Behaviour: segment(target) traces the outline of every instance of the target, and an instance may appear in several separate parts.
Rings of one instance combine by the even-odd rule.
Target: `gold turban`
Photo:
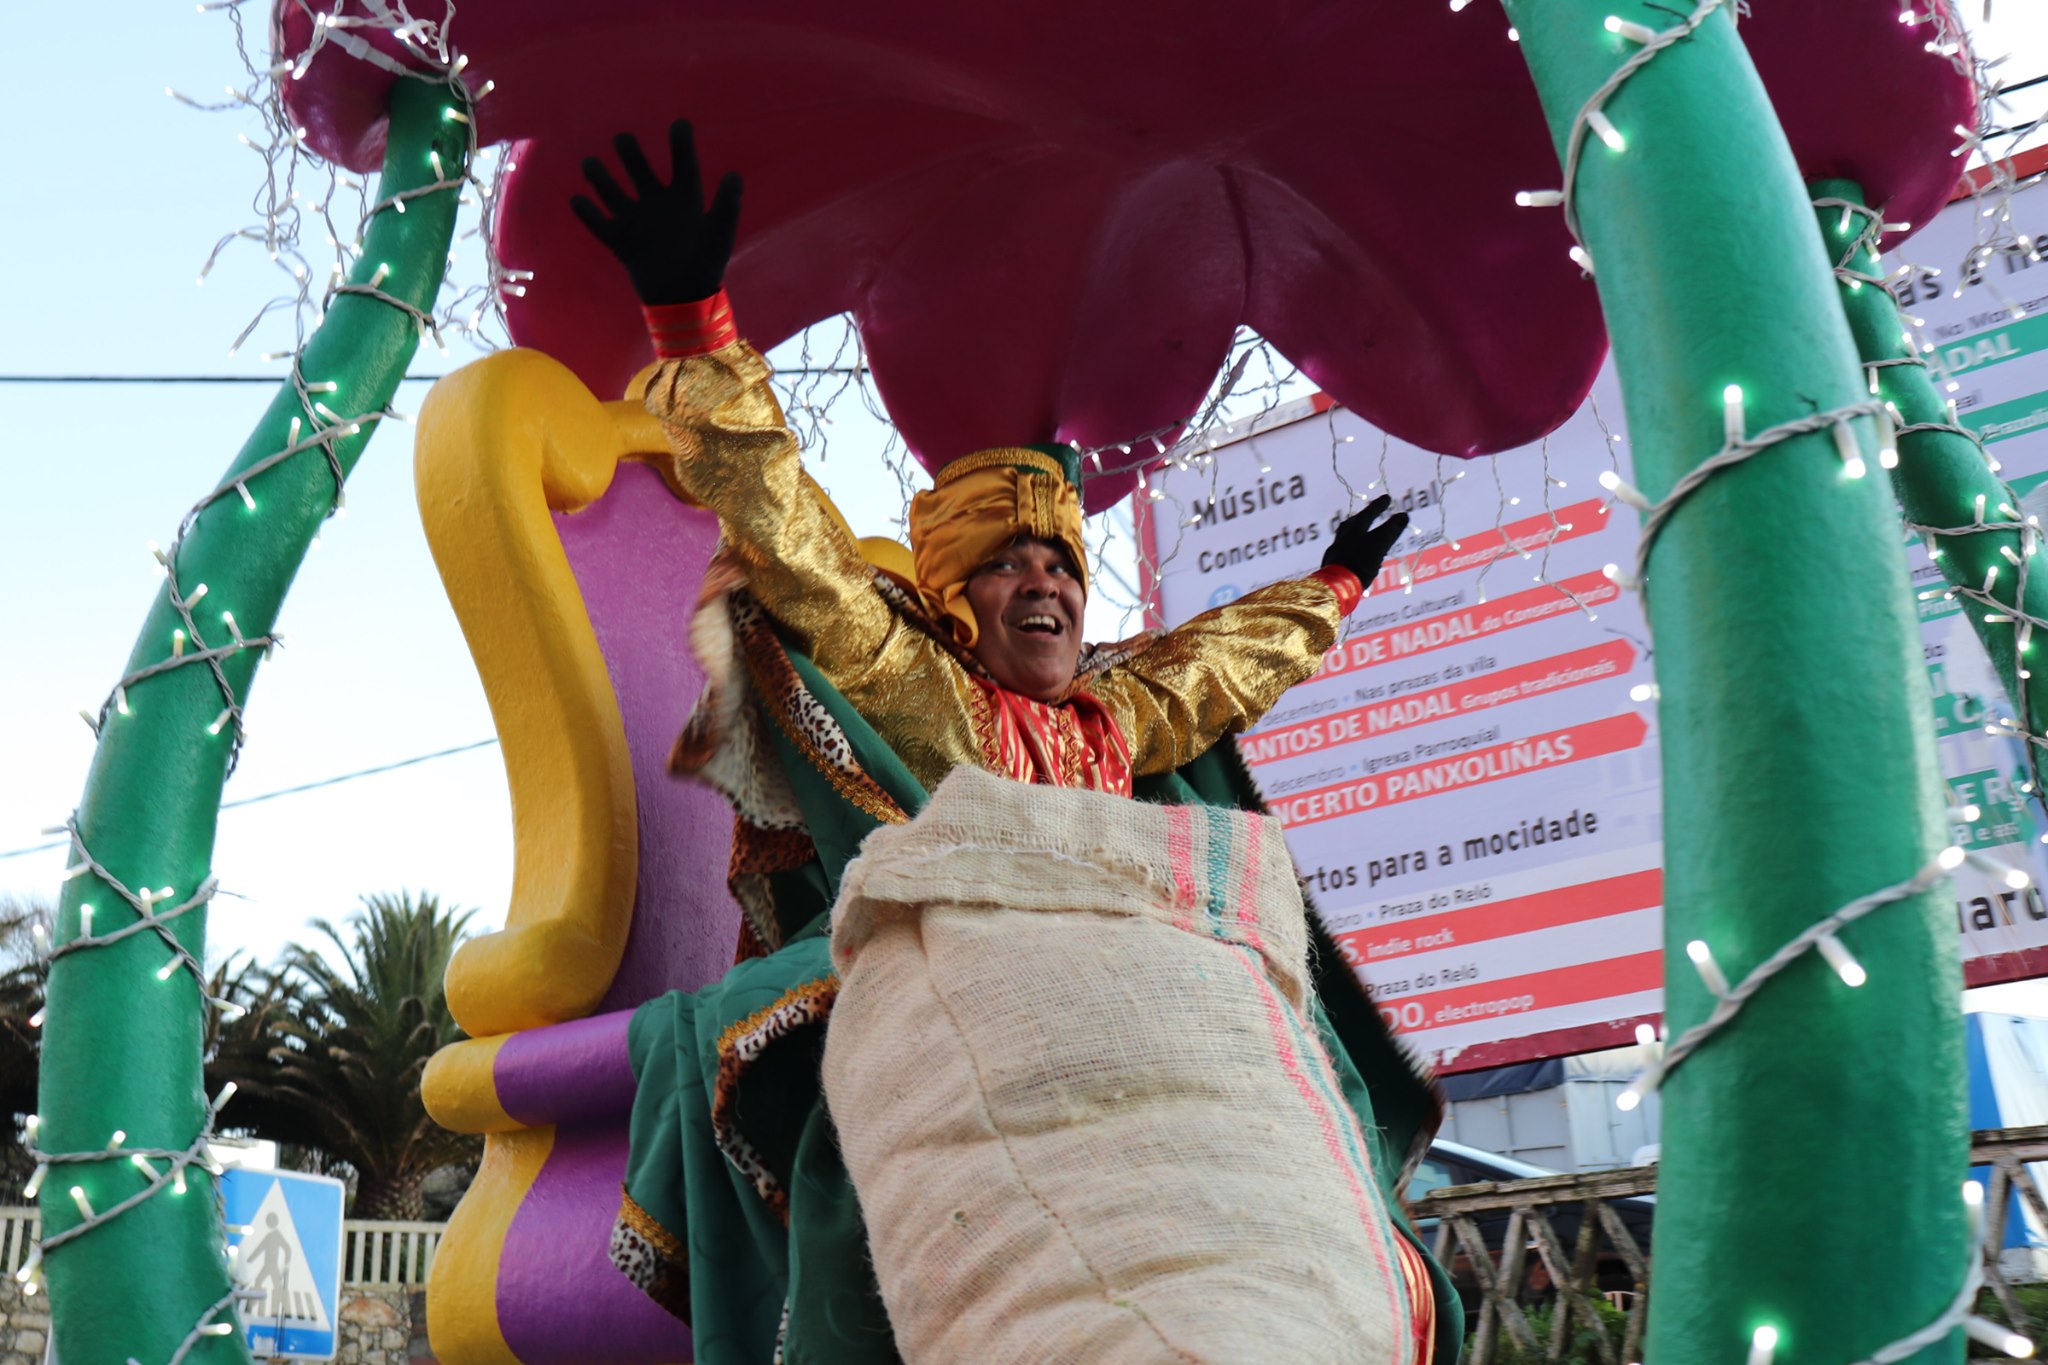
[[[971,649],[978,640],[978,623],[964,593],[971,573],[1021,536],[1059,543],[1067,550],[1085,591],[1087,565],[1080,498],[1074,481],[1079,465],[1070,448],[1059,448],[1065,459],[1045,448],[1008,447],[981,451],[955,459],[940,470],[931,490],[917,492],[911,503],[909,522],[916,590],[934,619],[951,618],[958,643]]]

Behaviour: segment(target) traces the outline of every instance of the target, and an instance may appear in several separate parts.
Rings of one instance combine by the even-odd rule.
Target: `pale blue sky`
[[[119,22],[98,22],[71,6],[15,6],[0,72],[0,116],[12,133],[0,145],[1,374],[281,374],[257,356],[289,339],[273,331],[229,359],[226,346],[278,284],[261,251],[238,247],[198,289],[193,278],[218,236],[248,223],[262,164],[235,136],[249,126],[237,115],[204,115],[165,98],[166,85],[206,99],[244,81],[227,16],[177,4],[124,5]],[[0,679],[0,853],[33,844],[75,804],[93,747],[77,709],[96,706],[117,675],[159,580],[145,542],[169,540],[183,511],[223,471],[272,394],[268,385],[63,387],[0,383],[0,580],[20,658]],[[230,801],[489,737],[489,714],[421,538],[411,487],[410,428],[386,424],[350,482],[347,519],[333,523],[297,581],[280,623],[289,645],[261,670],[248,713],[249,741]],[[224,814],[215,867],[231,897],[216,902],[211,945],[271,955],[313,916],[342,917],[360,892],[424,887],[499,921],[510,878],[509,816],[498,754],[491,748]],[[847,409],[825,472],[859,529],[881,530],[900,497]],[[2020,49],[2009,71],[2048,73],[2048,21],[2030,0],[2003,0],[1986,52]],[[52,893],[64,859],[56,852],[0,859],[0,893]],[[414,371],[438,373],[465,356],[424,352]],[[425,386],[407,384],[396,404],[416,411]]]

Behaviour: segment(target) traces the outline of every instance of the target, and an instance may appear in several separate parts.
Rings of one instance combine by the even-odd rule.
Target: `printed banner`
[[[1383,573],[1314,678],[1297,687],[1241,741],[1243,754],[1287,832],[1310,895],[1394,1025],[1451,1067],[1471,1048],[1485,1061],[1510,1060],[1495,1044],[1543,1037],[1514,1056],[1592,1045],[1559,1036],[1658,1011],[1662,840],[1654,703],[1630,695],[1650,682],[1649,646],[1639,606],[1602,571],[1634,555],[1635,517],[1612,514],[1597,479],[1624,457],[1590,405],[1544,444],[1491,461],[1450,461],[1386,439],[1348,412],[1304,404],[1191,468],[1166,471],[1148,504],[1155,544],[1175,546],[1157,578],[1164,618],[1173,622],[1318,564],[1336,520],[1384,491],[1412,517],[1399,565]],[[1594,400],[1611,425],[1621,405],[1605,377]]]
[[[1628,1023],[1661,1013],[1662,810],[1651,650],[1638,599],[1618,589],[1603,569],[1633,563],[1640,519],[1603,495],[1601,473],[1630,474],[1618,391],[1610,368],[1583,409],[1544,443],[1483,461],[1448,460],[1399,443],[1319,398],[1279,411],[1191,464],[1158,473],[1141,501],[1142,534],[1164,555],[1154,574],[1164,621],[1175,622],[1317,565],[1340,516],[1384,492],[1412,516],[1410,533],[1322,666],[1241,740],[1243,752],[1288,837],[1309,892],[1393,1025],[1450,1071],[1629,1042]],[[1910,245],[1912,257],[1949,268],[1899,275],[1895,292],[1925,326],[1942,383],[1954,382],[1959,420],[1983,432],[2029,511],[2048,517],[2048,270],[2021,254],[1994,255],[1983,283],[1954,298],[1955,269],[1979,229],[1976,205],[1959,203]],[[2023,751],[1984,728],[2012,708],[1962,612],[1936,592],[1920,603],[1942,760],[1957,806],[1979,810],[1953,837],[1965,846],[2048,878],[2040,805],[2025,794]],[[1956,877],[1958,928],[1973,984],[2048,973],[2048,905],[2038,890],[2012,891],[1997,873],[1967,865]],[[2048,186],[2016,198],[2017,232],[2048,238]],[[1914,589],[1924,593],[1941,578],[1913,548]]]

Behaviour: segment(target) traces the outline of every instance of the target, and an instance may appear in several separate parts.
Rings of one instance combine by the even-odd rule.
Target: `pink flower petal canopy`
[[[1566,256],[1570,243],[1557,210],[1517,208],[1515,192],[1558,185],[1558,160],[1519,51],[1490,0],[1453,10],[1442,0],[1365,4],[1352,0],[1042,0],[1028,8],[905,0],[758,6],[677,0],[469,0],[447,30],[473,88],[496,82],[477,112],[483,139],[517,143],[498,240],[506,264],[536,273],[526,296],[507,307],[514,338],[564,361],[600,394],[614,394],[652,356],[625,275],[568,211],[581,163],[626,129],[657,150],[673,117],[693,119],[707,178],[737,168],[748,180],[741,235],[727,283],[743,333],[765,349],[817,320],[851,310],[889,414],[927,468],[988,445],[1061,439],[1098,447],[1181,422],[1195,411],[1240,324],[1256,329],[1337,401],[1405,441],[1454,456],[1477,456],[1533,441],[1576,410],[1607,345],[1594,288]],[[1890,0],[1760,0],[1740,29],[1807,176],[1853,177],[1892,219],[1925,223],[1956,184],[1955,125],[1975,125],[1973,85]],[[292,88],[290,103],[319,153],[359,171],[377,164],[391,72],[327,44]],[[315,13],[287,0],[276,15],[282,53],[305,49]],[[1092,481],[1091,508],[1129,490],[1123,475]],[[370,40],[403,58],[388,33]]]

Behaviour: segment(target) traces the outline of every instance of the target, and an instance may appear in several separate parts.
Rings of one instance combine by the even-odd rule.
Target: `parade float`
[[[204,929],[215,816],[278,605],[420,343],[450,339],[442,274],[461,196],[490,200],[490,295],[518,344],[446,379],[421,417],[420,512],[495,714],[513,796],[517,866],[506,929],[464,946],[448,994],[468,1038],[437,1057],[424,1091],[437,1120],[487,1137],[485,1163],[442,1245],[429,1300],[436,1354],[449,1361],[683,1360],[688,1335],[609,1260],[635,1082],[626,1036],[636,1006],[724,975],[742,919],[726,888],[733,825],[721,797],[668,775],[669,745],[703,678],[682,635],[717,528],[663,477],[664,437],[634,388],[651,355],[627,286],[566,210],[581,160],[619,128],[649,138],[686,113],[707,166],[747,169],[750,219],[726,287],[762,349],[843,313],[859,328],[859,367],[926,468],[1024,430],[1079,447],[1087,506],[1101,511],[1199,458],[1218,375],[1249,328],[1347,411],[1423,451],[1479,460],[1538,441],[1576,412],[1611,346],[1632,439],[1632,471],[1609,491],[1641,524],[1638,550],[1610,579],[1640,594],[1659,654],[1666,1050],[1629,1096],[1661,1095],[1666,1127],[1651,1360],[1957,1360],[1978,1285],[1971,1214],[1957,1192],[1966,1154],[1959,968],[1943,885],[1952,868],[1898,520],[1929,542],[2009,689],[2012,732],[2036,748],[2037,534],[1940,391],[1874,263],[1948,200],[1979,119],[1977,75],[1947,3],[1449,4],[1384,15],[1343,6],[1039,11],[1020,25],[916,4],[855,16],[810,3],[766,17],[646,0],[573,15],[505,0],[434,19],[382,6],[278,7],[267,96],[281,146],[375,181],[359,237],[312,290],[326,305],[266,417],[162,552],[166,583],[95,723],[101,744],[70,832],[74,865],[55,933],[38,1131],[43,1241],[24,1279],[47,1286],[64,1359],[247,1359],[203,1153],[222,1101],[200,1087]],[[96,1311],[106,1284],[135,1285],[131,1312]],[[481,148],[507,148],[490,183],[471,176]],[[1852,1045],[1890,1058],[1884,1070],[1839,1065]]]

